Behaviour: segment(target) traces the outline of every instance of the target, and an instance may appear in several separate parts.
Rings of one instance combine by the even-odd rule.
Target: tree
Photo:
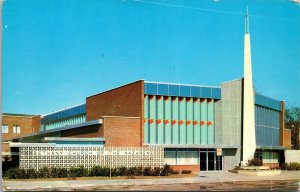
[[[300,149],[299,142],[299,137],[300,119],[300,108],[298,107],[292,107],[294,108],[286,109],[285,112],[285,126],[286,128],[291,130],[291,139],[292,149]]]

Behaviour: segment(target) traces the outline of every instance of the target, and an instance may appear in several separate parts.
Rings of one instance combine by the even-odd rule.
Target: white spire
[[[249,17],[248,10],[248,6],[247,6],[245,18],[245,34],[249,34]]]
[[[252,73],[251,52],[250,40],[249,27],[249,22],[248,7],[247,10],[245,17],[245,26],[244,49],[244,69],[243,92],[243,143],[242,150],[243,148],[242,157],[242,164],[245,165],[248,163],[248,160],[253,159],[256,148],[255,127],[255,116],[254,93],[252,77]]]

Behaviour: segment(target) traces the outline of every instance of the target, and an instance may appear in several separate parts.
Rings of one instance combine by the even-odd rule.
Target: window
[[[8,125],[3,124],[2,127],[2,133],[9,133]]]
[[[21,134],[20,133],[20,125],[14,125],[13,128],[13,133]]]

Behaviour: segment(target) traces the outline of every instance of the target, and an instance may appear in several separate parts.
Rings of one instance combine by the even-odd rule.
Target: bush
[[[88,170],[86,169],[82,166],[81,166],[77,168],[73,167],[69,169],[69,177],[73,178],[76,177],[81,177],[88,176]]]
[[[257,158],[253,158],[250,160],[248,160],[248,164],[246,165],[251,166],[261,166],[263,164],[262,160],[261,160]]]
[[[145,167],[143,171],[143,175],[146,176],[152,176],[153,172],[152,174],[152,170],[151,167]]]
[[[152,173],[153,176],[160,176],[161,172],[161,168],[159,167],[154,167],[154,169]]]
[[[28,179],[31,179],[38,178],[38,175],[35,169],[27,169],[26,171],[26,175]]]
[[[281,164],[281,169],[286,170],[300,170],[300,163],[294,162],[290,162],[292,163],[285,163]]]
[[[44,167],[40,169],[39,170],[37,173],[38,178],[50,178],[51,176],[51,171],[48,167]]]
[[[117,176],[125,176],[126,174],[127,168],[123,166],[124,167],[122,167],[117,168],[116,172],[117,170]]]
[[[182,172],[180,173],[185,174],[191,174],[192,171],[190,170],[182,170]]]
[[[93,166],[90,171],[90,174],[88,175],[93,176],[109,176],[110,174],[110,169],[106,167],[97,166]]]
[[[9,169],[5,172],[3,176],[8,178],[11,179],[16,179],[16,173],[17,169],[20,169],[18,168],[11,168]]]
[[[177,171],[177,172],[172,169],[170,165],[166,164],[165,164],[161,170],[161,176],[167,176],[171,174],[178,173],[176,174],[180,173]]]
[[[17,168],[15,172],[15,178],[18,179],[28,179],[28,176],[25,169]]]
[[[64,168],[57,168],[53,167],[55,168],[51,168],[50,174],[52,178],[64,178],[68,177],[68,170]]]

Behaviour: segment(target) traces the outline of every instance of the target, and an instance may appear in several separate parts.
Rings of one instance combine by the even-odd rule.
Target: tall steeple
[[[245,24],[244,47],[244,67],[243,90],[243,132],[242,155],[242,165],[246,165],[249,160],[253,158],[256,149],[255,126],[255,116],[254,93],[252,77],[251,51],[249,27],[249,23],[248,6],[245,17]]]

